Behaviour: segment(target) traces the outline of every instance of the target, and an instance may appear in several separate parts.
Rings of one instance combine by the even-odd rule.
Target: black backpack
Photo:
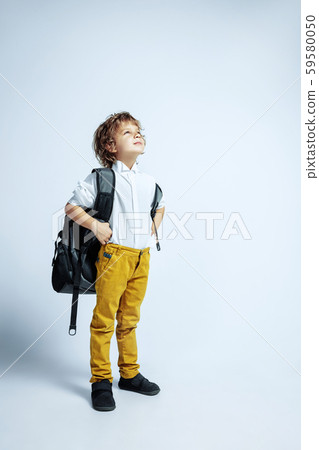
[[[92,231],[78,224],[65,214],[63,229],[59,231],[55,243],[54,255],[52,261],[52,286],[55,291],[59,293],[63,293],[72,294],[71,314],[69,330],[70,335],[76,335],[76,325],[78,298],[79,294],[95,294],[95,282],[97,273],[95,264],[101,244]],[[91,173],[96,172],[97,194],[93,208],[82,207],[89,215],[102,222],[108,222],[112,212],[115,186],[115,174],[112,168],[94,168]],[[156,243],[157,250],[161,250],[158,240],[157,230],[153,219],[162,196],[162,190],[156,182],[156,187],[150,213],[154,225],[157,242]]]

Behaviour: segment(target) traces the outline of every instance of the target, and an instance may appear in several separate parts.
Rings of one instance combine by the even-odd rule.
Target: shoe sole
[[[107,406],[103,407],[103,406],[98,407],[98,406],[96,407],[92,405],[94,407],[92,408],[98,411],[110,411],[115,409],[117,407],[115,406]]]
[[[160,389],[153,391],[149,392],[141,391],[137,389],[125,387],[121,387],[119,384],[118,386],[120,389],[134,392],[146,395],[150,395],[150,396],[158,394],[160,391]]]

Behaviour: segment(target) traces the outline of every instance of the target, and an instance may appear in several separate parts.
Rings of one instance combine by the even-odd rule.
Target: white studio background
[[[88,449],[98,445],[145,450],[162,449],[276,450],[300,448],[300,125],[300,5],[298,1],[139,1],[21,2],[1,3],[1,168],[2,216],[1,251],[1,421],[3,449],[67,448]],[[153,398],[119,390],[115,334],[112,340],[112,363],[116,411],[100,414],[90,407],[89,328],[95,296],[80,297],[76,337],[68,336],[69,310],[72,296],[55,293],[51,286],[51,263],[54,247],[53,218],[70,196],[77,182],[98,166],[91,145],[94,130],[110,114],[124,109],[141,121],[147,139],[146,152],[139,160],[142,170],[155,176],[167,199],[166,215],[161,228],[161,251],[152,250],[149,283],[137,332],[141,373],[161,386],[161,393]],[[239,214],[252,239],[244,239],[241,232],[222,240],[223,233],[234,212]],[[205,237],[205,221],[195,217],[198,213],[223,213],[223,219],[215,221],[213,240]],[[188,212],[190,217],[185,226],[189,234],[175,233],[172,217],[181,219]]]

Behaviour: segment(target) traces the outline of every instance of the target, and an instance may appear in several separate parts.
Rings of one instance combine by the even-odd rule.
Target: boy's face
[[[124,159],[128,158],[133,160],[137,158],[138,155],[144,152],[144,147],[145,145],[144,140],[141,135],[138,128],[134,123],[130,122],[126,122],[121,124],[114,137],[115,142],[116,154],[117,159]]]

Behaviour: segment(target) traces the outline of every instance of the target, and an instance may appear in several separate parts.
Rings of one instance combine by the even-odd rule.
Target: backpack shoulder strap
[[[112,212],[115,186],[115,174],[113,168],[94,168],[91,173],[96,172],[97,194],[94,205],[94,210],[97,211],[96,217],[105,221],[108,222]]]
[[[93,209],[96,211],[96,218],[108,221],[112,212],[115,184],[115,172],[110,168],[96,168],[90,173],[96,172],[97,193]],[[76,328],[77,312],[79,292],[83,261],[83,252],[80,251],[74,273],[73,296],[72,294],[71,312],[69,332],[72,336],[76,334]]]
[[[158,206],[163,195],[162,191],[160,187],[156,182],[155,184],[155,192],[153,200],[151,207],[151,214],[152,220],[156,213],[156,210]]]
[[[162,197],[162,191],[160,187],[156,182],[155,184],[155,191],[153,201],[151,207],[151,212],[150,212],[152,220],[154,225],[156,238],[156,244],[157,250],[160,250],[160,245],[158,240],[158,236],[157,229],[155,223],[154,218],[156,214],[156,210]]]

